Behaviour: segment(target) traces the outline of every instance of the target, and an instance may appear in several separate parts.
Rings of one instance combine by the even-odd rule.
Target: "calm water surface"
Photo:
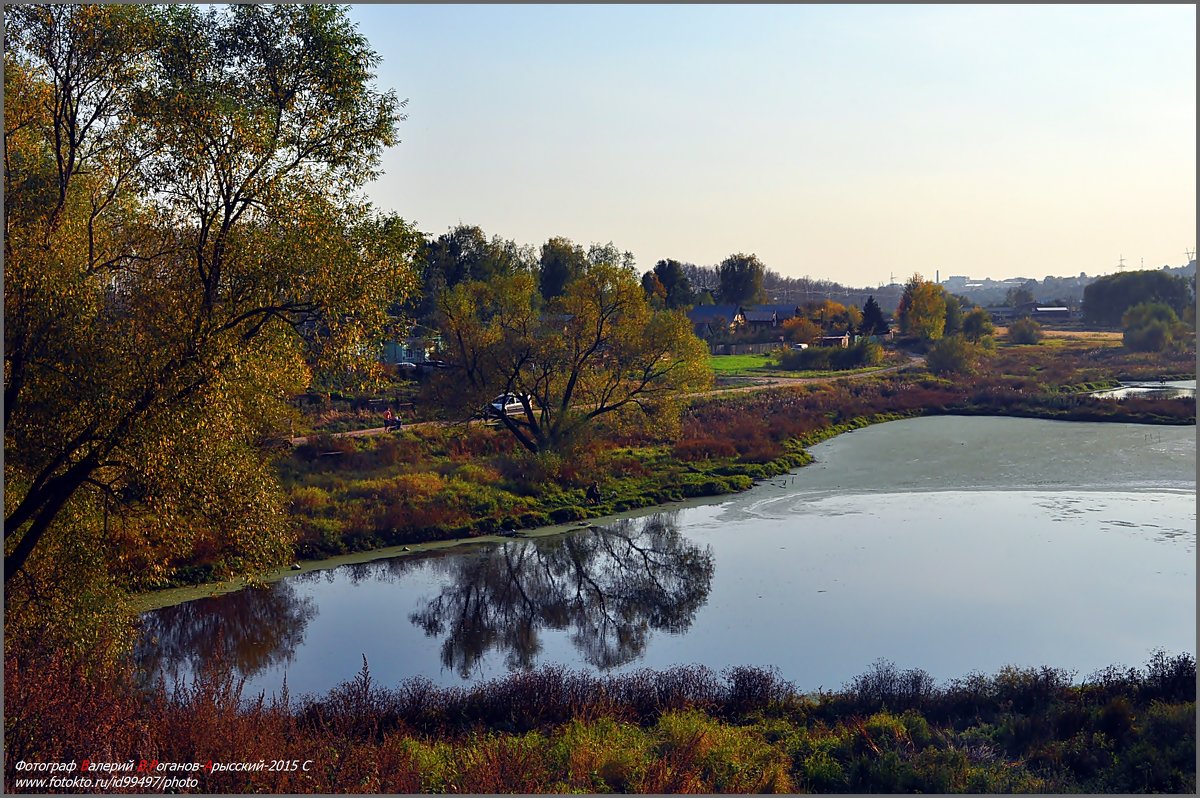
[[[881,658],[928,670],[938,680],[1014,665],[1050,665],[1076,670],[1081,677],[1109,664],[1142,665],[1153,648],[1195,653],[1195,428],[1058,422],[1024,419],[937,417],[887,423],[841,436],[813,448],[817,463],[739,495],[607,523],[605,527],[559,536],[346,566],[290,578],[270,586],[147,613],[140,655],[146,667],[186,679],[202,658],[223,647],[247,677],[247,693],[277,691],[285,676],[291,693],[323,691],[353,676],[367,656],[374,677],[387,684],[418,675],[449,686],[503,675],[512,669],[552,663],[607,672],[682,664],[775,666],[802,689],[837,688]]]
[[[1135,398],[1165,399],[1182,398],[1194,398],[1196,390],[1196,380],[1127,383],[1118,388],[1104,391],[1095,392],[1091,395],[1096,398],[1108,398],[1112,399]]]

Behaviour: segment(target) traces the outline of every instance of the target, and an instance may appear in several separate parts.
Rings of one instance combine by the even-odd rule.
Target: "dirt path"
[[[924,356],[910,356],[906,363],[851,374],[814,377],[770,377],[754,378],[754,384],[734,388],[714,389],[701,392],[686,394],[685,398],[695,398],[733,393],[757,391],[783,387],[834,382],[875,376],[925,365]],[[349,438],[373,436],[387,434],[388,430],[383,427],[377,427],[330,434],[334,438]],[[428,421],[405,424],[402,430],[417,430],[429,427],[448,426],[457,422]],[[310,437],[301,436],[288,439],[293,446],[303,445],[308,442]],[[468,423],[483,423],[479,421],[472,421]]]

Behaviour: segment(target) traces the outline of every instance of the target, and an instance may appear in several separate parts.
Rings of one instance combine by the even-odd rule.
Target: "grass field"
[[[1064,330],[1043,328],[1044,339],[1053,339],[1057,341],[1066,341],[1094,346],[1117,346],[1121,344],[1123,335],[1121,331],[1087,330]],[[998,325],[995,329],[995,335],[1000,342],[1007,340],[1008,327]]]
[[[709,364],[716,376],[733,376],[747,372],[760,376],[765,372],[778,371],[778,365],[769,354],[746,354],[744,355],[710,355]]]
[[[770,354],[747,354],[745,355],[709,355],[709,364],[718,380],[724,384],[728,381],[740,378],[765,377],[803,378],[842,376],[878,370],[881,366],[872,366],[854,369],[789,371],[781,368]],[[886,361],[882,366],[893,365],[904,360],[903,356],[895,356]]]

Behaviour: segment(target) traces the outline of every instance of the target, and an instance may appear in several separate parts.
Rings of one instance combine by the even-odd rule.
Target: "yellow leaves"
[[[685,317],[677,312],[652,312],[634,273],[623,266],[599,260],[565,285],[562,295],[551,301],[544,312],[537,312],[538,298],[532,277],[525,273],[484,283],[467,281],[443,293],[440,302],[443,330],[448,340],[447,355],[463,368],[454,375],[458,386],[445,397],[470,410],[504,389],[531,395],[535,418],[518,417],[526,447],[542,449],[558,446],[591,422],[591,417],[624,408],[641,410],[652,398],[661,414],[653,423],[670,425],[678,407],[658,400],[680,390],[698,390],[711,383],[706,346],[693,335]]]
[[[157,580],[175,559],[200,552],[251,568],[283,558],[290,540],[278,487],[254,442],[279,435],[288,411],[285,399],[308,386],[313,365],[343,366],[362,382],[376,378],[375,350],[389,304],[404,299],[416,286],[411,262],[420,238],[410,225],[346,198],[372,170],[371,162],[394,128],[390,101],[368,92],[369,70],[353,68],[368,53],[340,8],[313,17],[283,5],[259,11],[268,28],[317,34],[330,53],[308,53],[299,37],[267,41],[228,36],[240,11],[107,6],[6,8],[6,223],[5,386],[18,386],[7,409],[5,475],[12,486],[29,485],[44,468],[53,476],[76,462],[102,461],[87,474],[119,496],[97,534],[90,488],[80,490],[28,566],[39,574],[51,568],[62,541],[78,534],[96,542],[93,562],[113,561]],[[276,115],[257,60],[267,51],[278,53],[282,81],[304,96]],[[82,125],[70,127],[50,77],[77,101]],[[23,499],[35,508],[52,506],[26,489],[6,494],[6,515]]]
[[[926,340],[936,340],[941,338],[945,327],[946,300],[944,290],[937,284],[924,280],[920,274],[914,274],[906,284],[897,312],[901,322],[901,328],[906,333],[916,335]]]

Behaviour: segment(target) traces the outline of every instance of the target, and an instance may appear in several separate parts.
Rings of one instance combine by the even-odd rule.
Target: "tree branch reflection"
[[[197,672],[203,663],[220,650],[242,676],[248,678],[260,671],[290,662],[304,638],[306,627],[319,611],[310,597],[298,598],[292,580],[282,580],[263,587],[159,609],[142,615],[142,634],[135,648],[134,658],[152,678],[161,674],[169,685],[184,674],[189,677]]]
[[[709,594],[714,565],[711,548],[696,546],[678,532],[675,513],[661,513],[641,519],[626,519],[606,528],[589,529],[560,538],[513,543],[479,552],[475,556],[433,561],[445,573],[447,585],[409,618],[431,637],[442,637],[441,663],[467,679],[477,662],[491,649],[503,649],[509,669],[532,668],[541,649],[540,630],[571,630],[571,640],[588,663],[604,671],[627,663],[641,656],[653,631],[679,632],[688,628]]]

